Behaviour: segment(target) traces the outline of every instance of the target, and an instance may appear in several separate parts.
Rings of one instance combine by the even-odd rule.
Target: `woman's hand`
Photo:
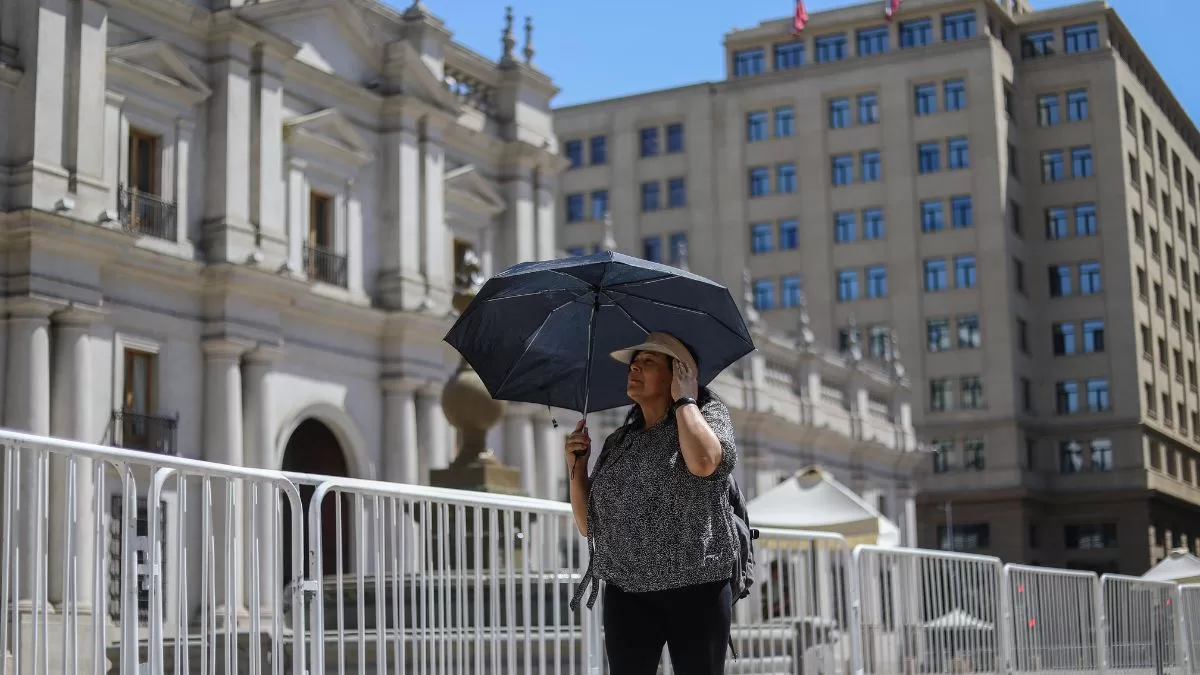
[[[586,476],[586,469],[592,446],[590,436],[584,420],[580,420],[574,431],[567,436],[565,444],[565,450],[567,462],[571,470],[570,479],[576,478],[576,465],[581,462]]]
[[[694,366],[686,361],[678,359],[672,359],[672,377],[671,390],[672,400],[676,401],[685,397],[694,399],[698,397],[698,389],[697,374]]]

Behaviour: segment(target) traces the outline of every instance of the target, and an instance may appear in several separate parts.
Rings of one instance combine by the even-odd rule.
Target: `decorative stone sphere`
[[[447,421],[457,429],[468,434],[472,432],[484,434],[501,420],[505,409],[505,403],[492,398],[476,372],[464,361],[457,371],[443,388],[441,403]]]

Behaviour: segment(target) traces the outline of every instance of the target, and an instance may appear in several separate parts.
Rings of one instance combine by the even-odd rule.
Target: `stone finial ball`
[[[441,403],[446,418],[449,423],[460,430],[473,430],[485,432],[496,425],[504,415],[505,403],[492,399],[476,371],[464,364],[443,388]]]

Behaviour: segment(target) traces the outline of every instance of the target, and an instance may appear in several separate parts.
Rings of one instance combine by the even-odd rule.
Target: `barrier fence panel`
[[[1003,668],[1002,657],[1001,602],[1002,568],[999,560],[991,557],[951,552],[859,546],[854,553],[857,576],[859,645],[863,672],[887,674],[944,673],[1001,673]]]
[[[1192,673],[1200,673],[1200,584],[1181,585],[1179,589],[1180,599],[1180,615],[1183,625],[1184,642]]]
[[[1109,673],[1165,673],[1169,675],[1188,672],[1182,637],[1182,626],[1178,612],[1179,600],[1179,588],[1174,583],[1162,581],[1147,581],[1136,577],[1108,574],[1100,578],[1103,600],[1103,637],[1106,648],[1107,668]]]
[[[570,675],[599,667],[588,660],[600,652],[589,638],[590,611],[571,612],[569,602],[586,564],[586,550],[567,504],[516,497],[334,478],[317,486],[308,505],[308,590],[316,595],[311,607],[312,673],[392,673]]]
[[[299,508],[299,493],[281,474],[0,431],[4,453],[1,495],[3,533],[0,537],[0,643],[5,651],[5,673],[26,674],[175,673],[284,673],[290,666],[290,640],[303,641],[303,624],[287,625],[281,612],[284,590],[273,571],[287,554],[276,547],[281,496],[285,507]],[[260,565],[244,569],[247,554]],[[290,554],[299,564],[301,551],[298,545]],[[303,672],[300,660],[292,672]]]
[[[1008,671],[1015,673],[1054,673],[1093,672],[1099,669],[1102,658],[1102,632],[1100,624],[1100,587],[1098,575],[1092,572],[1063,570],[1010,564],[1004,567],[1004,597],[1008,634]]]

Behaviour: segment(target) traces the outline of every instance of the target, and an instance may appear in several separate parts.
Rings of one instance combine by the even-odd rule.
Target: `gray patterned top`
[[[728,408],[716,397],[706,397],[700,411],[722,446],[722,459],[713,475],[702,478],[689,472],[681,452],[677,422],[673,413],[651,428],[623,427],[607,437],[591,477],[588,516],[588,536],[591,561],[571,605],[576,608],[589,585],[593,587],[586,606],[593,607],[601,579],[629,592],[648,592],[729,579],[735,563],[736,540],[728,497],[728,480],[737,460],[734,432]]]

